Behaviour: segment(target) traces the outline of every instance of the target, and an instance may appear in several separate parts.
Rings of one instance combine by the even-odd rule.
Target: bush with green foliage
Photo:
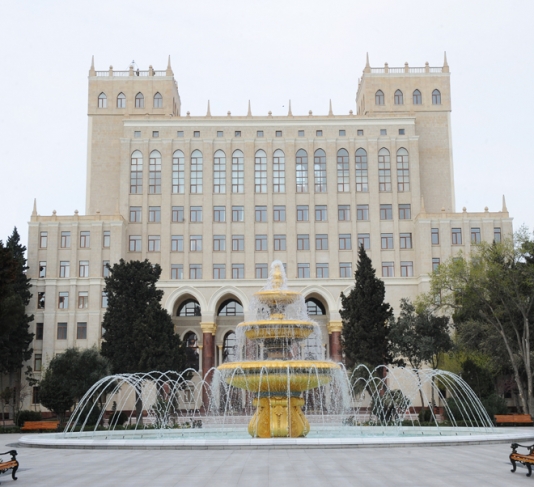
[[[42,416],[41,412],[29,410],[22,410],[17,413],[15,419],[15,423],[17,426],[22,427],[26,421],[38,421],[42,420]]]

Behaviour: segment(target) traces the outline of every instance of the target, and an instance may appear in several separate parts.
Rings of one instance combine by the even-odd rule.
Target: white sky
[[[169,53],[181,96],[183,114],[204,115],[210,98],[212,115],[245,114],[250,98],[253,114],[287,114],[287,100],[291,98],[293,114],[326,114],[330,97],[335,113],[344,114],[355,107],[355,94],[368,51],[372,66],[402,66],[406,60],[412,66],[442,66],[443,51],[447,51],[452,87],[452,120],[457,212],[465,205],[468,211],[500,210],[503,193],[516,230],[523,223],[534,229],[534,164],[532,152],[534,100],[534,28],[534,2],[527,0],[390,1],[334,0],[225,0],[76,1],[2,0],[0,19],[0,92],[3,96],[0,113],[0,239],[5,240],[16,225],[26,243],[27,227],[35,196],[40,215],[50,215],[55,208],[59,215],[85,212],[87,108],[87,75],[93,53],[96,70],[127,69],[133,59],[141,69],[165,69]]]

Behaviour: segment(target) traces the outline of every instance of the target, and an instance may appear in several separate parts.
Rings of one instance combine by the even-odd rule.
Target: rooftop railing
[[[150,70],[142,70],[125,71],[109,70],[104,71],[95,71],[97,77],[121,77],[136,76],[140,77],[159,76],[166,76],[166,70],[154,70],[152,75]]]
[[[388,65],[379,68],[373,67],[370,68],[370,72],[373,74],[400,74],[404,73],[413,74],[438,73],[447,72],[441,67],[432,67],[428,66],[420,67],[410,67],[406,65],[403,67],[390,67]]]

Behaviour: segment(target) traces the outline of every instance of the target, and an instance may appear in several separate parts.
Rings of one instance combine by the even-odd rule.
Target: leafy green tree
[[[389,304],[384,302],[385,294],[385,289],[383,281],[377,278],[372,264],[363,247],[360,247],[354,287],[346,296],[341,292],[342,308],[340,312],[343,323],[342,332],[343,349],[345,354],[346,364],[350,369],[360,362],[372,368],[392,362],[389,349],[388,322],[392,315],[392,310]]]

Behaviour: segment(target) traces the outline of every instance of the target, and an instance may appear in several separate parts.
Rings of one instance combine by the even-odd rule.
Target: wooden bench
[[[7,452],[0,453],[1,456],[6,454],[11,455],[11,459],[6,461],[0,461],[0,474],[12,469],[12,479],[17,481],[17,477],[15,475],[17,470],[19,466],[19,462],[16,460],[17,452],[16,450],[11,450]]]
[[[511,472],[516,472],[516,461],[526,466],[528,471],[527,475],[525,476],[530,477],[532,473],[532,469],[531,465],[534,464],[534,445],[528,446],[521,445],[516,443],[511,443],[512,452],[509,457],[512,464],[512,468]],[[526,448],[529,450],[528,454],[522,454],[517,452],[518,447]]]
[[[516,425],[532,426],[534,423],[531,416],[528,414],[508,414],[504,415],[494,415],[496,425],[509,425],[518,426]]]
[[[50,430],[57,430],[59,423],[58,421],[25,421],[21,431],[29,431]]]

